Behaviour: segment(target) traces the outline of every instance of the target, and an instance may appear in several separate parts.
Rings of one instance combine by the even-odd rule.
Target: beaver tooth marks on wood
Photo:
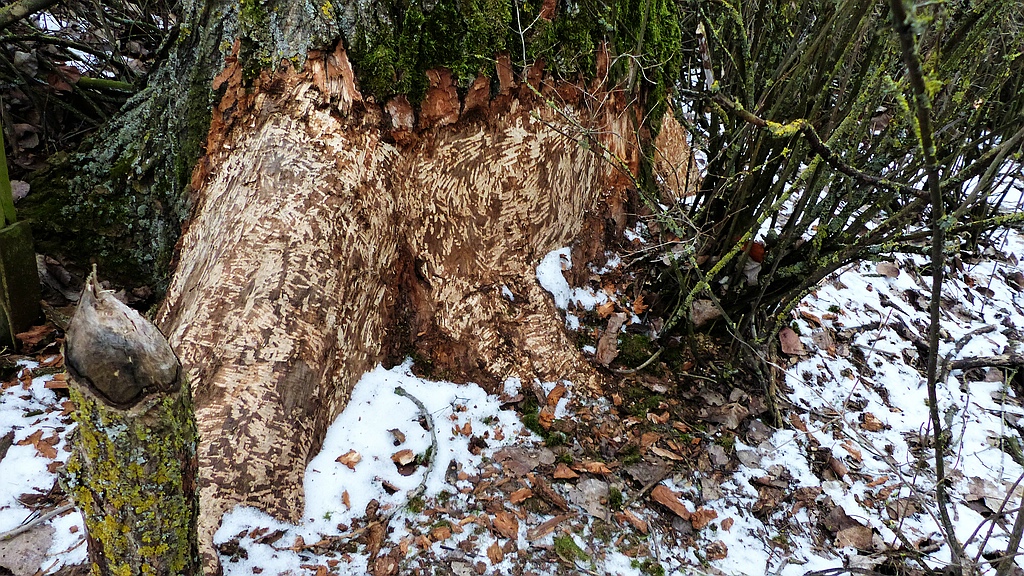
[[[97,281],[95,269],[87,281],[80,303],[69,327],[65,343],[66,361],[68,368],[76,378],[89,384],[100,397],[116,407],[128,407],[150,392],[172,392],[180,385],[178,360],[165,339],[155,326],[148,322],[137,312],[116,299],[111,292],[102,290]]]

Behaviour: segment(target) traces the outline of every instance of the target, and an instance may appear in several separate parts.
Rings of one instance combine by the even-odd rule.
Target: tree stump
[[[76,429],[68,467],[67,490],[85,517],[89,558],[93,575],[200,575],[196,525],[198,506],[195,483],[197,434],[191,392],[177,358],[154,325],[99,287],[93,270],[67,334],[65,350]]]

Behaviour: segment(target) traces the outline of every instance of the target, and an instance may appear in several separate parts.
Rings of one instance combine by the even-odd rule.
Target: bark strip
[[[94,273],[89,278],[80,305],[68,331],[65,353],[72,401],[76,406],[73,416],[78,425],[74,434],[73,453],[68,464],[67,490],[85,517],[89,558],[93,575],[135,574],[148,575],[201,575],[197,539],[196,455],[197,435],[190,387],[184,382],[184,374],[164,337],[143,317],[100,289]]]

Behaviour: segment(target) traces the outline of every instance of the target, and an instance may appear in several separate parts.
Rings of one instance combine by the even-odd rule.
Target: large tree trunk
[[[613,166],[563,134],[579,131],[525,86],[508,84],[492,102],[483,101],[473,118],[459,119],[447,126],[397,135],[405,144],[397,145],[378,107],[360,102],[343,49],[329,55],[326,82],[317,81],[318,66],[268,79],[236,103],[226,129],[213,135],[221,152],[208,158],[195,216],[183,238],[180,261],[158,319],[196,384],[195,393],[200,436],[201,536],[208,552],[221,515],[240,502],[295,521],[301,516],[303,470],[361,374],[389,355],[416,352],[446,377],[494,384],[515,375],[527,382],[565,378],[599,389],[597,376],[568,339],[549,298],[536,281],[534,267],[542,254],[573,242],[586,221],[616,204]],[[606,143],[625,157],[629,121],[624,115],[580,113],[582,125],[605,134]],[[516,296],[512,303],[502,296],[502,284]],[[616,111],[616,95],[609,95],[608,112]],[[458,119],[458,100],[451,112]]]
[[[101,261],[159,286],[169,246],[176,244],[176,266],[157,318],[193,384],[199,438],[200,546],[208,572],[217,570],[212,538],[224,512],[242,503],[294,521],[302,515],[302,473],[361,374],[379,362],[412,354],[441,377],[493,385],[515,375],[524,381],[566,379],[599,391],[600,379],[569,339],[550,299],[536,282],[534,266],[544,253],[576,241],[574,262],[600,257],[604,237],[624,227],[628,179],[617,170],[637,171],[648,134],[638,120],[655,118],[679,52],[666,0],[627,0],[562,17],[555,3],[543,3],[540,22],[529,35],[510,33],[513,2],[468,3],[443,0],[430,7],[384,0],[324,6],[278,0],[245,2],[187,2],[179,40],[155,87],[134,102],[130,117],[98,139],[96,149],[65,165],[67,189],[39,195],[36,217],[47,218],[46,206],[73,205],[70,220],[78,227],[82,214],[109,214],[110,184],[102,182],[104,171],[124,180],[132,203],[146,206],[135,228],[120,220],[89,239]],[[629,95],[614,88],[614,78],[625,79],[629,61],[656,61]],[[513,65],[506,49],[525,58],[549,55],[566,81],[556,81],[540,59],[532,66]],[[124,263],[147,247],[156,256],[136,270]],[[157,125],[158,141],[170,143],[162,155],[144,127]],[[179,241],[176,224],[189,206],[191,216]],[[107,258],[126,243],[136,246],[122,259]],[[204,154],[195,139],[198,126],[207,126]],[[502,297],[503,285],[514,293],[514,302]],[[639,18],[641,5],[652,12],[652,18]],[[181,167],[197,166],[187,178]],[[201,105],[215,100],[212,114]]]

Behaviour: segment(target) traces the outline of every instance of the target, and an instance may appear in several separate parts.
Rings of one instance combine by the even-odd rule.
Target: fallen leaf
[[[612,472],[605,463],[594,461],[585,461],[574,465],[573,468],[578,471],[583,471],[594,474],[609,474]]]
[[[890,278],[897,278],[900,273],[900,269],[898,265],[890,262],[879,262],[876,267],[876,271],[883,276]]]
[[[650,449],[651,452],[656,455],[670,460],[681,461],[685,459],[680,455],[668,450],[666,450],[656,446],[652,446]]]
[[[36,430],[33,434],[15,444],[21,446],[32,445],[40,455],[48,459],[52,459],[57,456],[57,452],[53,445],[55,445],[59,439],[55,432],[50,438],[44,439],[42,437],[43,430]]]
[[[690,520],[692,527],[696,530],[700,530],[704,528],[709,524],[711,520],[715,519],[719,516],[716,511],[700,507],[693,512]]]
[[[724,519],[721,523],[721,528],[726,531],[730,531],[735,521],[732,517]]]
[[[564,384],[560,382],[547,394],[546,401],[547,406],[554,408],[565,394],[567,390]]]
[[[342,494],[342,502],[346,507],[346,508],[350,510],[352,508],[351,503],[351,499],[349,494],[347,490],[345,490]]]
[[[387,431],[392,435],[394,441],[394,445],[397,446],[405,442],[406,438],[405,434],[399,429],[395,428]]]
[[[662,484],[658,484],[651,492],[650,495],[652,499],[670,510],[684,520],[690,520],[693,514],[683,505],[677,494]]]
[[[691,304],[690,316],[694,328],[698,328],[722,315],[721,310],[710,300],[696,300]]]
[[[781,350],[784,354],[791,355],[803,355],[807,353],[799,337],[792,328],[786,327],[781,330],[778,337],[780,342]]]
[[[412,450],[408,449],[404,449],[393,454],[391,458],[393,462],[399,465],[403,466],[407,465],[411,463],[415,460],[415,454]]]
[[[883,484],[889,480],[888,476],[881,476],[877,478],[866,484],[866,486],[871,488],[879,486]]]
[[[578,474],[569,468],[566,464],[562,463],[558,463],[554,472],[553,477],[556,479],[571,479],[578,478]]]
[[[633,312],[638,315],[641,315],[650,307],[644,303],[643,295],[641,295],[633,301],[632,306]]]
[[[621,312],[613,314],[610,318],[605,330],[599,339],[595,355],[595,360],[604,366],[608,366],[617,356],[619,352],[617,347],[619,331],[626,320],[626,314]]]
[[[596,310],[598,315],[601,319],[605,319],[609,317],[614,313],[615,309],[615,303],[609,300],[597,306]]]
[[[524,501],[533,496],[533,491],[528,488],[523,488],[512,492],[509,496],[509,500],[514,504],[519,504]]]
[[[878,419],[873,413],[865,412],[862,416],[860,425],[862,429],[869,431],[876,432],[885,429],[885,424]]]
[[[859,550],[867,551],[872,550],[873,531],[870,527],[857,525],[842,529],[837,532],[835,543],[836,547],[846,547],[851,546]]]
[[[806,425],[802,420],[796,413],[790,412],[789,416],[789,420],[792,426],[796,429],[802,432],[807,433],[808,429]]]
[[[728,547],[723,541],[716,541],[707,546],[705,553],[707,560],[714,561],[723,559],[728,556]]]
[[[855,461],[860,462],[862,461],[862,452],[853,446],[850,441],[847,441],[842,444],[842,446],[851,456]]]
[[[814,314],[804,310],[800,310],[800,314],[803,318],[816,327],[822,327],[822,321],[819,317]]]
[[[351,450],[343,455],[338,457],[335,461],[347,466],[350,470],[354,470],[356,464],[360,462],[362,458],[360,454],[356,450]]]

